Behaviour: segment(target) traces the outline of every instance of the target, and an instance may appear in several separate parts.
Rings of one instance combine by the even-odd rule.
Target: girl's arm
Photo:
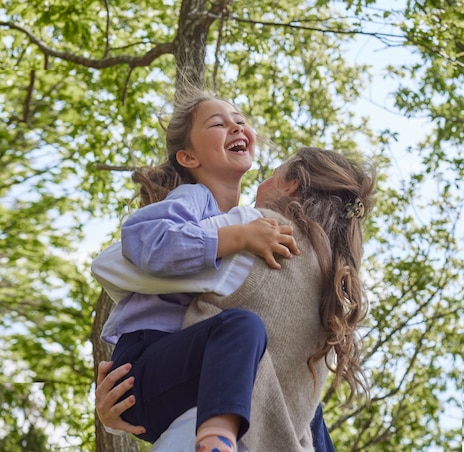
[[[242,251],[248,251],[263,258],[273,268],[281,268],[274,256],[274,252],[287,258],[291,257],[291,252],[298,254],[298,250],[292,235],[292,229],[289,225],[278,226],[276,220],[264,219],[248,224],[243,224],[222,228],[201,228],[200,220],[219,214],[216,202],[207,188],[201,185],[183,185],[172,191],[164,201],[142,208],[126,221],[122,228],[121,238],[122,244],[122,254],[140,269],[157,276],[171,276],[195,274],[205,268],[218,268],[222,257]]]
[[[223,227],[218,229],[218,247],[217,256],[221,257],[243,251],[248,251],[263,258],[271,268],[280,269],[281,265],[276,260],[274,254],[278,254],[286,258],[291,258],[292,254],[300,254],[292,234],[292,227],[288,225],[279,226],[275,219],[267,218],[261,218],[250,223]]]
[[[94,259],[91,269],[94,276],[112,299],[117,302],[133,292],[145,294],[174,293],[184,292],[189,293],[212,291],[222,295],[229,295],[244,281],[254,263],[254,257],[248,253],[239,253],[225,257],[222,261],[222,265],[218,268],[206,268],[193,275],[182,275],[177,271],[178,276],[172,277],[163,277],[150,274],[141,270],[128,260],[124,258],[121,252],[121,243],[117,242],[103,251]],[[258,219],[263,220],[260,211],[254,208],[241,206],[234,208],[228,213],[208,218],[200,222],[200,226],[204,229],[215,229],[223,232],[227,230],[232,231],[231,226],[251,224]],[[256,240],[250,248],[258,246],[264,235],[258,234]]]
[[[204,268],[217,268],[220,264],[216,257],[218,239],[216,229],[204,229],[200,227],[200,220],[220,213],[211,192],[205,187],[199,184],[188,184],[180,186],[171,192],[165,200],[145,207],[139,210],[123,224],[121,232],[122,254],[137,267],[144,271],[155,275],[170,276],[181,274],[187,275],[197,273]]]
[[[205,269],[193,275],[188,275],[172,277],[165,277],[155,276],[141,270],[128,260],[124,258],[121,252],[121,242],[117,242],[100,253],[93,261],[91,269],[93,274],[96,279],[114,301],[118,302],[131,293],[135,292],[144,294],[205,292],[210,291],[225,295],[232,293],[243,281],[248,274],[254,262],[254,256],[248,253],[240,253],[223,259],[219,269],[211,268]],[[201,221],[200,226],[205,229],[216,229],[221,227],[250,222],[263,217],[259,210],[248,207],[236,207],[226,214],[211,217]]]

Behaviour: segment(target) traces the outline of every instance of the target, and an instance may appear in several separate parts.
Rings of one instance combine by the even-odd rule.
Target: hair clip
[[[345,218],[348,219],[355,217],[359,219],[363,218],[365,211],[364,205],[360,199],[361,198],[357,198],[352,202],[348,202],[345,206]]]

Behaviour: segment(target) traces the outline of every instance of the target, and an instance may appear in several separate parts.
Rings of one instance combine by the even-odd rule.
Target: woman
[[[367,308],[358,272],[361,263],[362,247],[361,223],[372,207],[375,171],[356,161],[347,159],[339,153],[312,148],[303,148],[281,166],[270,179],[260,186],[256,204],[273,209],[264,211],[265,215],[275,217],[281,222],[292,222],[295,236],[302,254],[281,262],[282,268],[277,272],[269,269],[262,260],[257,259],[250,274],[243,284],[230,296],[219,296],[212,293],[199,296],[187,310],[185,325],[210,316],[232,306],[252,310],[263,319],[268,336],[268,345],[259,366],[257,378],[254,386],[250,429],[242,439],[249,452],[263,450],[314,451],[309,424],[315,413],[328,370],[334,371],[336,387],[345,379],[350,389],[349,401],[367,388],[360,365],[360,345],[357,330],[366,314]]]

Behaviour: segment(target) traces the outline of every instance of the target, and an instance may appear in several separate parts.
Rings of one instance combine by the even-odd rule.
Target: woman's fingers
[[[135,435],[139,435],[145,433],[146,429],[142,426],[133,426],[133,425],[126,422],[122,421],[119,430],[122,430]]]
[[[124,377],[129,372],[132,367],[130,363],[122,365],[110,372],[109,371],[113,363],[111,362],[101,362],[98,367],[97,382],[97,393],[100,389],[101,392],[107,392],[114,386],[116,382]]]
[[[125,379],[115,386],[115,384],[127,375],[131,368],[131,364],[125,364],[117,368],[110,372],[112,362],[107,362],[103,361],[99,363],[97,378],[97,387],[95,392],[96,400],[96,407],[97,415],[104,425],[116,430],[121,430],[138,435],[145,432],[144,426],[135,426],[126,422],[121,418],[121,414],[134,405],[136,401],[134,396],[131,395],[118,402],[124,394],[128,392],[132,387],[134,383],[134,377],[130,377]]]
[[[97,386],[100,385],[108,373],[111,367],[112,363],[111,361],[107,362],[108,361],[101,361],[98,366],[97,381]]]
[[[108,373],[107,366],[104,364],[100,363],[98,370],[97,381],[97,385],[95,393],[96,399],[96,407],[100,412],[105,413],[115,404],[118,399],[132,387],[134,378],[130,378],[123,380],[119,385],[115,386],[116,382],[123,378],[130,371],[131,365],[127,364],[119,367]]]

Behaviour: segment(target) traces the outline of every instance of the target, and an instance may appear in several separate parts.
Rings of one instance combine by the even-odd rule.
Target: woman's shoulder
[[[304,230],[293,221],[285,216],[279,212],[275,211],[271,209],[263,208],[258,209],[265,218],[271,218],[276,219],[279,225],[287,224],[292,226],[293,230],[293,235],[298,244],[300,248],[303,247],[310,251],[315,257],[314,249],[308,234],[309,234],[308,230]]]
[[[291,225],[293,228],[293,233],[296,239],[301,240],[308,235],[304,231],[299,228],[296,223],[279,212],[275,211],[271,209],[263,208],[259,209],[264,218],[271,218],[276,219],[279,225]]]
[[[264,208],[260,208],[258,209],[265,218],[273,218],[277,220],[278,220],[279,224],[292,224],[292,221],[280,213],[276,211],[270,209]]]

